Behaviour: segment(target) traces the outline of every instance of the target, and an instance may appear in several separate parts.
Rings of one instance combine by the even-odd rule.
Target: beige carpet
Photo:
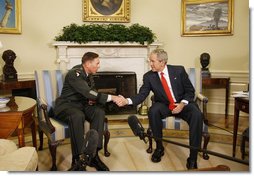
[[[186,171],[186,160],[189,153],[188,149],[171,144],[164,143],[165,149],[165,154],[162,159],[161,163],[154,163],[150,161],[151,154],[146,153],[147,144],[140,140],[136,137],[122,137],[120,138],[111,138],[109,144],[110,157],[104,157],[102,151],[101,151],[100,155],[102,160],[107,164],[111,171],[170,171],[168,172],[177,171]],[[232,172],[238,171],[245,172],[249,172],[250,168],[248,166],[224,159],[211,155],[209,160],[204,160],[200,154],[198,160],[198,164],[199,168],[214,167],[221,164],[229,166]],[[71,153],[69,141],[67,140],[65,143],[58,147],[57,152],[57,165],[59,171],[65,171],[69,169],[71,161]],[[49,151],[46,147],[44,150],[38,152],[39,156],[39,171],[48,171],[51,166],[51,160]],[[212,151],[224,154],[230,156],[232,152],[232,146],[227,144],[223,144],[211,142],[208,149]],[[170,139],[180,142],[187,144],[187,139]],[[95,171],[94,168],[87,167],[87,171]],[[237,157],[240,157],[239,149],[237,147]]]
[[[102,160],[107,164],[111,171],[123,171],[124,174],[127,171],[165,171],[173,172],[176,171],[180,172],[182,171],[186,171],[186,160],[189,153],[188,149],[171,144],[164,144],[165,148],[165,154],[160,163],[155,163],[151,162],[151,154],[146,153],[147,145],[137,137],[131,137],[134,136],[126,121],[126,117],[123,117],[125,122],[117,120],[118,121],[110,121],[109,126],[111,137],[108,148],[111,154],[110,157],[104,157],[102,150],[100,154]],[[220,153],[225,155],[232,156],[232,141],[233,117],[229,116],[229,132],[222,130],[218,130],[217,128],[209,127],[209,131],[211,135],[211,138],[208,146],[208,150]],[[214,167],[221,164],[229,166],[232,172],[240,172],[249,173],[251,167],[211,155],[209,160],[203,160],[201,153],[198,159],[198,167],[201,168]],[[70,168],[71,160],[71,152],[69,140],[67,138],[64,143],[57,148],[57,165],[59,171],[65,171]],[[45,137],[44,144],[44,151],[38,151],[39,157],[39,165],[38,167],[39,171],[48,171],[51,167],[51,159],[49,151],[47,147],[47,140]],[[176,132],[171,130],[165,132],[166,136],[171,136],[170,140],[171,140],[188,144],[188,135],[183,131]],[[224,115],[209,115],[209,122],[220,127],[224,127]],[[249,126],[249,117],[241,117],[239,124],[239,129],[238,134],[240,135],[245,128]],[[26,137],[26,145],[32,146],[30,130]],[[241,155],[238,144],[236,153],[236,157],[240,158]],[[142,121],[143,126],[147,128],[147,119],[144,117]],[[17,136],[9,138],[18,143]],[[87,171],[95,171],[94,168],[87,167]],[[240,136],[238,136],[238,143],[240,143]],[[248,160],[249,156],[246,156],[246,160]],[[180,137],[185,139],[178,139]],[[178,138],[172,138],[177,136]],[[38,146],[39,142],[37,142]]]

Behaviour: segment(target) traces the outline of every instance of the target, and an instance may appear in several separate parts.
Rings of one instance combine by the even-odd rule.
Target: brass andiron
[[[148,108],[143,102],[141,106],[139,109],[139,114],[142,115],[147,115],[148,112]]]

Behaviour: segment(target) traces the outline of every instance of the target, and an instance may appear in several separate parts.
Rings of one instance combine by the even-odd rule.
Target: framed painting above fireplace
[[[129,22],[130,20],[130,0],[83,0],[83,21],[87,21],[104,22]]]

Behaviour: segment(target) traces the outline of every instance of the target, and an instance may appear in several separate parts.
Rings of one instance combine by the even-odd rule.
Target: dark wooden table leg
[[[236,146],[237,136],[238,127],[239,117],[239,111],[238,104],[237,100],[235,100],[235,104],[234,115],[234,121],[233,136],[233,157],[235,157]]]
[[[37,146],[36,133],[36,125],[34,120],[31,125],[32,138],[33,144],[33,145],[36,149],[37,151]]]
[[[18,137],[19,147],[24,147],[25,146],[24,133],[24,128],[22,123],[22,121],[19,125],[17,132],[18,132]]]
[[[225,99],[226,97],[225,104],[225,127],[228,128],[229,127],[228,116],[228,109],[229,95],[229,80],[227,80],[226,87],[226,94]]]

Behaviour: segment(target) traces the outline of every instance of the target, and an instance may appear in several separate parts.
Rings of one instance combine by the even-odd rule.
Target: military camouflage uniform
[[[98,134],[99,134],[98,149],[102,148],[105,112],[100,105],[105,104],[108,98],[108,94],[98,93],[94,88],[94,83],[92,75],[87,76],[87,75],[81,64],[74,67],[67,73],[63,87],[60,97],[56,100],[54,112],[57,118],[69,124],[71,139],[71,144],[73,157],[77,156],[82,153],[82,148],[84,141],[84,124],[85,120],[90,121],[90,128],[97,130]]]

